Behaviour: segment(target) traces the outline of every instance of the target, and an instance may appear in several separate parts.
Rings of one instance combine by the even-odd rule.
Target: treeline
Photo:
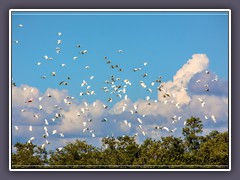
[[[229,164],[229,137],[228,132],[221,133],[215,130],[205,136],[201,136],[203,125],[201,119],[193,117],[187,119],[185,127],[182,130],[183,138],[171,136],[161,137],[161,140],[155,140],[148,138],[141,144],[136,144],[135,137],[123,136],[115,138],[114,137],[102,138],[102,147],[98,148],[88,144],[84,141],[77,140],[73,143],[69,143],[60,150],[51,151],[47,152],[45,148],[42,148],[31,143],[24,144],[20,143],[15,143],[16,152],[12,154],[12,168],[84,168],[182,168],[180,169],[192,168],[196,169],[201,168],[228,168]]]

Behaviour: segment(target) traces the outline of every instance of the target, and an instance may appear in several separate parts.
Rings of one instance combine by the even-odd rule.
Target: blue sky
[[[139,87],[139,81],[143,80],[148,85],[155,80],[157,76],[162,76],[163,82],[173,81],[173,77],[179,69],[191,59],[193,54],[206,54],[209,60],[207,68],[211,73],[219,77],[219,83],[225,84],[228,82],[228,16],[227,12],[12,12],[11,20],[12,22],[12,41],[19,40],[18,44],[12,42],[12,77],[17,86],[24,85],[34,87],[40,90],[40,95],[43,95],[48,88],[61,90],[66,89],[70,96],[74,96],[79,102],[86,100],[91,103],[97,99],[113,107],[119,100],[114,97],[113,103],[107,103],[108,94],[103,92],[101,88],[107,85],[103,82],[107,79],[110,79],[110,75],[114,74],[116,78],[129,79],[133,85],[128,87],[127,93],[132,102],[144,99],[149,94],[145,90]],[[96,92],[97,96],[89,96],[79,97],[79,93],[85,89],[80,86],[83,80],[86,80]],[[125,72],[118,72],[117,69],[112,69],[106,62],[104,56],[111,60],[113,65],[119,65]],[[59,82],[65,80],[68,76],[71,77],[67,86],[58,86]],[[226,90],[220,92],[221,84],[215,91],[227,98]],[[158,93],[154,88],[154,92],[150,95],[152,99],[158,99]],[[132,69],[142,67],[141,71],[133,73]],[[43,59],[45,55],[54,59],[51,61]],[[78,52],[86,49],[88,53],[83,55]],[[60,47],[61,51],[58,55],[56,52],[56,47]],[[96,76],[92,81],[88,80],[91,75]],[[56,77],[50,76],[53,71],[57,73]],[[57,45],[57,40],[62,40],[62,44]],[[149,75],[145,78],[141,77],[145,73]],[[40,76],[47,76],[47,79],[41,79]],[[148,62],[147,66],[143,66],[143,62]],[[76,55],[79,60],[72,60]],[[75,46],[80,43],[81,49]],[[90,69],[85,69],[84,66],[90,66]],[[224,116],[225,121],[224,126],[226,127],[226,116]],[[67,67],[60,67],[64,63]],[[36,62],[42,63],[39,67]],[[20,23],[24,27],[18,27]],[[124,50],[120,54],[118,50]],[[58,36],[59,31],[62,35]],[[199,73],[198,76],[204,76]]]
[[[141,67],[143,62],[147,61],[153,77],[157,75],[162,75],[165,81],[170,80],[177,70],[190,58],[192,54],[201,53],[206,54],[211,60],[209,68],[214,72],[224,79],[228,79],[228,69],[222,67],[227,67],[228,63],[228,17],[226,12],[203,13],[195,12],[163,13],[143,13],[110,13],[106,13],[110,15],[101,15],[101,13],[85,13],[64,12],[48,15],[50,13],[36,12],[14,12],[12,16],[12,40],[18,39],[20,42],[16,47],[13,43],[12,63],[13,77],[18,84],[31,84],[41,89],[42,91],[49,87],[48,81],[40,81],[39,74],[46,72],[46,75],[53,70],[53,66],[57,64],[64,63],[71,67],[66,74],[74,74],[76,78],[72,80],[77,83],[78,79],[82,77],[81,66],[90,64],[93,69],[93,74],[104,74],[103,71],[107,70],[103,57],[108,56],[111,60],[123,65],[125,67]],[[36,62],[44,62],[43,55],[47,55],[55,59],[54,65],[49,63],[45,66],[43,71],[37,69]],[[59,54],[55,54],[56,42],[59,38],[63,41],[61,46],[62,52]],[[85,56],[78,55],[79,49],[75,48],[76,44],[81,44],[81,50],[88,49],[89,53]],[[79,56],[81,62],[75,63],[71,60],[75,56]],[[76,96],[76,89],[72,87],[68,90]],[[118,48],[125,51],[121,54],[117,53]],[[24,24],[24,28],[19,28],[17,24]],[[63,33],[61,37],[56,34],[59,32]],[[108,73],[111,73],[111,68]]]

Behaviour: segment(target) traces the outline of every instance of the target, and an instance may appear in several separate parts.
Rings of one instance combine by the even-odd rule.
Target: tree
[[[200,146],[199,152],[198,153],[198,157],[201,158],[202,162],[202,164],[215,165],[228,165],[228,152],[229,154],[228,147],[228,143],[229,141],[228,136],[228,132],[220,133],[217,131],[213,131],[208,135],[206,136],[205,141]]]
[[[184,146],[183,142],[181,138],[177,138],[172,136],[167,136],[169,137],[162,137],[162,146],[163,156],[166,157],[162,160],[166,161],[163,163],[167,164],[176,165],[181,164],[182,158],[183,158],[184,150]]]
[[[104,163],[106,165],[122,165],[120,166],[128,165],[132,165],[134,160],[138,157],[139,152],[138,145],[135,141],[134,137],[125,136],[121,136],[116,138],[112,137],[108,138],[103,138],[102,143],[103,141],[103,146],[107,148],[103,151],[103,156],[105,160]],[[124,166],[127,167],[129,166]]]
[[[99,150],[93,146],[92,145],[88,145],[85,141],[76,140],[76,141],[72,143],[68,143],[62,150],[56,150],[55,152],[51,152],[51,156],[49,160],[49,164],[51,165],[55,165],[59,166],[64,165],[68,167],[67,165],[71,166],[71,164],[73,168],[76,167],[96,165],[100,164],[99,163],[98,157],[99,159]]]
[[[186,124],[182,131],[182,133],[185,138],[186,144],[186,148],[189,153],[196,153],[200,146],[200,143],[201,137],[196,134],[198,134],[202,133],[203,124],[201,119],[199,118],[191,117],[191,118],[186,120]]]
[[[47,152],[46,150],[31,143],[27,143],[23,144],[18,142],[13,146],[16,148],[16,152],[12,154],[12,163],[13,167],[18,168],[37,168],[38,166],[45,165],[47,162]]]

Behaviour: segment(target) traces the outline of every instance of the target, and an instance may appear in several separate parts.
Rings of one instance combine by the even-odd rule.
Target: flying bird
[[[211,118],[212,119],[214,123],[216,123],[216,119],[214,115],[212,115]]]

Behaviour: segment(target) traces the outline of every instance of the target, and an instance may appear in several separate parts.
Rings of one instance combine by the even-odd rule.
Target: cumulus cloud
[[[200,72],[204,70],[208,67],[209,61],[208,57],[204,54],[194,54],[191,59],[189,59],[187,63],[183,65],[181,69],[179,69],[173,78],[173,81],[169,81],[165,83],[162,83],[163,87],[163,89],[167,91],[169,93],[173,93],[173,91],[176,95],[176,98],[179,103],[184,104],[188,104],[190,101],[191,100],[185,88],[187,88],[188,83],[190,80],[195,74]],[[164,98],[161,93],[158,94],[158,99],[162,101],[164,100]]]

